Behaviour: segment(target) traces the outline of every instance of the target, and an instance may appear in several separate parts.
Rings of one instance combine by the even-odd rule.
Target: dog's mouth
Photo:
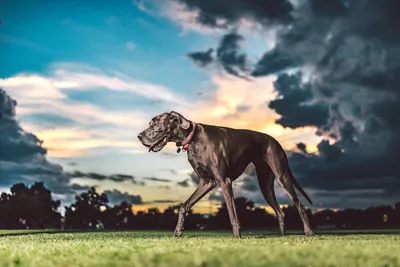
[[[164,137],[160,139],[151,145],[150,146],[148,150],[148,152],[152,151],[154,152],[158,152],[167,144],[169,140],[168,136],[164,136]]]

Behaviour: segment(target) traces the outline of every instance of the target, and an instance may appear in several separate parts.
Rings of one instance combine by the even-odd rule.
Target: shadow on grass
[[[164,230],[59,230],[56,229],[52,230],[0,230],[0,237],[15,236],[23,236],[41,234],[76,234],[87,233],[131,234],[133,238],[138,237],[146,239],[147,238],[165,238],[172,237],[174,231]],[[375,230],[315,230],[316,236],[336,236],[359,235],[400,235],[400,229],[377,229]],[[182,238],[210,238],[232,237],[232,232],[228,230],[186,230]],[[281,237],[279,230],[269,230],[250,229],[242,231],[242,238],[272,238]],[[286,236],[305,236],[303,232],[298,230],[287,230],[285,237]]]
[[[57,234],[76,233],[86,233],[95,232],[99,232],[101,231],[81,230],[0,230],[0,237],[11,236],[33,235],[40,234]]]
[[[315,230],[315,236],[338,236],[361,235],[400,235],[400,229],[365,229],[361,230]],[[245,235],[254,238],[261,238],[280,237],[279,232],[268,231],[262,231],[256,230],[254,231],[244,231]],[[306,236],[303,232],[299,230],[288,230],[284,236]]]

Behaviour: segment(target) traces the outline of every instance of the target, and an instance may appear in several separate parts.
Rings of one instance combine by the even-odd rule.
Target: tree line
[[[58,210],[62,203],[52,198],[51,191],[41,182],[37,182],[29,187],[22,183],[13,184],[10,189],[10,193],[2,193],[0,197],[0,229],[44,229],[48,228],[69,229],[94,229],[98,228],[122,230],[135,229],[158,229],[173,230],[176,224],[180,205],[172,206],[161,212],[156,208],[149,208],[146,212],[140,211],[134,214],[131,203],[123,202],[118,205],[110,205],[107,195],[98,193],[94,187],[85,192],[75,196],[75,202],[65,208],[65,213],[63,217]],[[400,202],[392,206],[381,206],[364,209],[348,209],[336,211],[326,209],[313,213],[307,209],[314,227],[344,228],[349,229],[396,228],[400,227]],[[244,229],[271,229],[279,227],[274,215],[269,213],[264,209],[256,207],[252,201],[242,197],[235,199],[239,219]],[[226,203],[222,203],[222,205],[214,215],[205,215],[194,213],[190,211],[185,222],[185,229],[231,229]],[[286,229],[302,229],[302,223],[295,207],[289,206],[282,209],[285,214]]]

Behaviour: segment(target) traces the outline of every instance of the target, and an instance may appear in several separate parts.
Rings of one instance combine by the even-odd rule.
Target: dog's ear
[[[172,116],[177,118],[181,127],[184,129],[188,129],[190,126],[190,122],[183,116],[177,112],[173,111],[172,110],[169,114]]]

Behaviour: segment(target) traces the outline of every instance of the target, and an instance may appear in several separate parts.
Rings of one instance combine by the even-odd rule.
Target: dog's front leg
[[[184,229],[184,223],[185,217],[186,217],[189,210],[203,197],[214,188],[216,187],[216,182],[212,180],[200,180],[198,187],[196,189],[192,195],[184,202],[179,211],[178,220],[175,231],[174,232],[174,237],[177,238],[181,237],[182,234]]]

